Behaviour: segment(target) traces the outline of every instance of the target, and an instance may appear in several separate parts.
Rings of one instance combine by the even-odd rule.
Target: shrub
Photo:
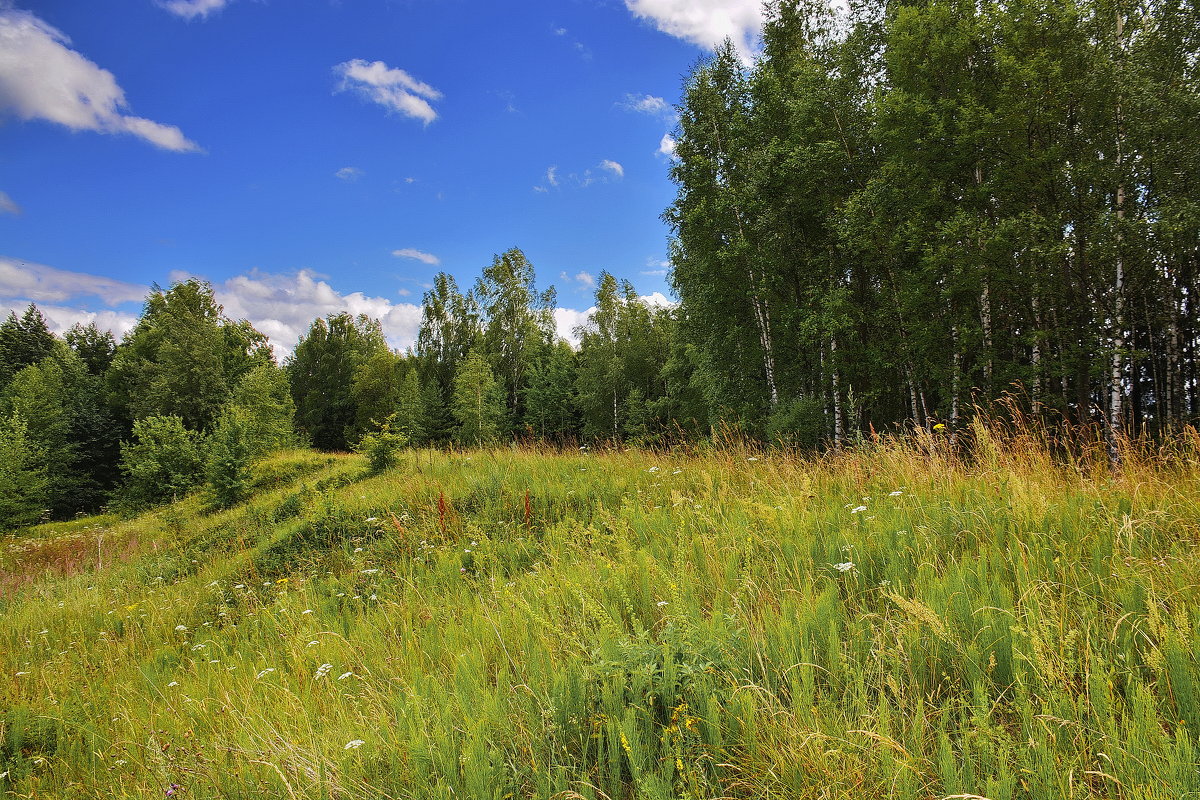
[[[205,470],[204,447],[200,435],[185,428],[182,419],[176,416],[150,416],[134,422],[132,442],[122,442],[120,469],[126,479],[118,494],[121,504],[134,509],[174,500],[190,491],[203,481]]]
[[[245,499],[250,492],[252,477],[250,467],[253,443],[249,425],[236,408],[225,412],[220,418],[210,438],[206,468],[207,485],[210,502],[216,507],[227,508]]]
[[[361,439],[355,451],[367,455],[371,474],[377,474],[397,466],[400,451],[407,443],[407,437],[403,434],[392,430],[393,417],[389,416],[387,420],[380,424],[378,430],[365,434]]]

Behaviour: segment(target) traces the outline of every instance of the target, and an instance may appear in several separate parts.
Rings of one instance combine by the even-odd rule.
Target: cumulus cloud
[[[11,198],[7,193],[0,191],[0,214],[5,213],[17,215],[21,213],[21,209]]]
[[[397,257],[416,260],[426,264],[435,266],[441,264],[440,260],[436,255],[413,248],[405,248],[392,251],[392,255]]]
[[[291,353],[299,339],[316,318],[344,312],[354,315],[364,314],[380,321],[390,346],[397,349],[404,349],[414,344],[421,317],[421,306],[410,303],[394,303],[387,298],[370,296],[360,292],[345,294],[338,292],[311,270],[282,274],[254,270],[247,274],[236,276],[214,286],[215,298],[222,304],[226,315],[235,319],[247,319],[260,331],[269,337],[277,356],[282,359]]]
[[[663,98],[647,94],[643,95],[627,94],[624,100],[618,104],[623,110],[671,119],[676,117],[675,110]]]
[[[95,297],[110,305],[142,301],[148,291],[147,287],[105,277],[59,269],[43,265],[0,256],[0,299],[61,303],[83,297]]]
[[[676,156],[676,140],[668,133],[663,135],[657,153],[673,160]]]
[[[38,309],[46,320],[48,328],[57,335],[62,336],[76,323],[86,326],[94,322],[100,330],[110,330],[118,341],[135,326],[138,318],[135,314],[107,309],[98,311],[93,311],[80,308],[38,303]],[[24,313],[29,303],[15,303],[9,300],[0,299],[0,316],[6,317],[11,311],[19,316]]]
[[[7,111],[24,120],[42,119],[62,125],[75,131],[87,130],[105,133],[122,133],[135,136],[163,149],[179,152],[195,152],[201,149],[186,137],[179,128],[123,113],[129,106],[124,94],[113,75],[69,47],[70,41],[67,36],[30,13],[13,9],[0,1],[0,111]]]
[[[583,311],[566,308],[555,308],[554,313],[557,335],[576,348],[581,344],[578,329],[589,325],[591,317],[597,309],[593,306]],[[675,301],[671,300],[658,291],[651,294],[639,296],[639,300],[652,308],[673,308],[679,304]]]
[[[353,91],[387,109],[423,121],[427,126],[439,116],[430,103],[442,99],[442,93],[430,85],[415,78],[402,69],[389,67],[382,61],[367,62],[361,58],[335,65],[334,72],[342,79],[337,91]]]
[[[546,176],[546,180],[550,185],[555,187],[559,185],[559,182],[557,176],[557,166],[552,166],[547,169]]]
[[[612,160],[606,159],[600,163],[599,168],[612,172],[618,179],[623,178],[624,174],[624,169],[621,164]]]
[[[364,171],[359,168],[351,166],[347,166],[339,169],[335,172],[335,176],[341,180],[348,182],[352,182],[356,181],[364,175]]]
[[[764,20],[762,0],[625,0],[626,7],[635,17],[649,21],[660,31],[692,43],[704,49],[713,49],[727,38],[731,39],[744,59],[749,59],[755,49]]]
[[[228,5],[231,0],[160,0],[158,5],[170,12],[185,19],[205,18],[210,14],[218,11]]]
[[[568,342],[574,347],[578,347],[580,343],[579,337],[576,332],[578,328],[586,324],[590,315],[595,311],[595,307],[582,311],[566,308],[555,308],[554,315],[557,335]]]

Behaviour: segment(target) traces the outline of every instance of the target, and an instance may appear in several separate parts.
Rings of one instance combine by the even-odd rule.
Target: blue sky
[[[406,347],[415,335],[421,293],[437,270],[451,272],[466,289],[495,254],[517,245],[533,262],[541,285],[558,287],[562,332],[583,319],[601,269],[629,279],[645,295],[670,295],[664,271],[669,232],[658,217],[675,194],[668,177],[674,105],[688,69],[726,35],[750,49],[760,19],[759,0],[26,0],[0,0],[0,309],[37,302],[57,330],[90,319],[121,333],[134,321],[147,285],[195,275],[212,281],[229,315],[249,318],[286,352],[314,316],[345,310],[380,317],[394,346]]]

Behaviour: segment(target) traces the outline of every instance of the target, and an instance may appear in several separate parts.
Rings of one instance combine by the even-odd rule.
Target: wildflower
[[[379,569],[374,568],[370,569],[361,570],[359,574],[372,575],[378,573]]]
[[[320,642],[316,640],[315,640],[308,642],[307,647],[317,646],[321,643]]]
[[[346,750],[357,749],[366,743],[362,740],[354,739],[356,740],[352,740],[345,745],[343,749]]]
[[[848,572],[856,568],[854,562],[841,562],[843,563],[832,564],[833,568],[843,573]]]
[[[933,426],[933,431],[942,431],[947,427],[942,423],[938,423]]]
[[[356,553],[360,553],[364,551],[365,550],[361,547],[356,547],[353,552]]]
[[[326,663],[322,663],[315,672],[314,680],[318,680],[322,678],[330,672],[332,668],[332,664]]]
[[[256,674],[256,679],[260,679],[270,673],[274,672],[276,668],[265,668]]]
[[[180,624],[175,627],[175,631],[180,632],[187,632],[188,628],[184,625]]]
[[[377,522],[379,518],[375,517],[370,517],[365,520],[367,522]]]
[[[311,609],[307,609],[302,612],[302,615],[305,615],[314,613],[315,612]]]
[[[657,604],[658,607],[663,607],[669,605],[668,601],[662,600],[664,601],[658,601]]]
[[[168,687],[176,687],[180,685],[177,681],[173,681],[167,684]]]
[[[857,514],[867,510],[867,507],[861,505],[856,507],[851,510],[851,514]]]
[[[165,796],[169,797],[174,796],[181,787],[180,785],[172,782],[165,792]]]
[[[337,679],[338,681],[342,681],[348,678],[353,677],[354,673],[351,671],[347,671],[339,676]]]
[[[758,460],[758,458],[756,457],[748,457],[746,460],[749,462],[753,462]]]
[[[275,583],[278,584],[286,584],[290,581],[287,577],[278,579]]]
[[[899,490],[897,490],[889,493],[889,497],[896,497],[900,496],[904,494],[904,492]]]
[[[16,673],[16,676],[22,676],[31,674],[30,672],[26,671],[20,671]]]

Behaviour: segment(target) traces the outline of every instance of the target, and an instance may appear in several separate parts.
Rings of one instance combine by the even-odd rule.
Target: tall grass
[[[957,440],[927,432],[876,438],[818,459],[736,445],[691,453],[411,452],[396,469],[370,477],[362,457],[287,453],[262,466],[254,499],[231,510],[209,514],[196,498],[130,521],[105,518],[27,531],[0,553],[0,791],[19,797],[152,798],[178,783],[178,796],[236,798],[951,798],[1183,798],[1200,794],[1200,603],[1200,440],[1190,431],[1158,450],[1127,442],[1118,471],[1108,469],[1104,447],[1062,447],[1036,427],[984,422]],[[37,555],[74,540],[90,555],[98,538],[117,547],[112,557],[61,560]]]

